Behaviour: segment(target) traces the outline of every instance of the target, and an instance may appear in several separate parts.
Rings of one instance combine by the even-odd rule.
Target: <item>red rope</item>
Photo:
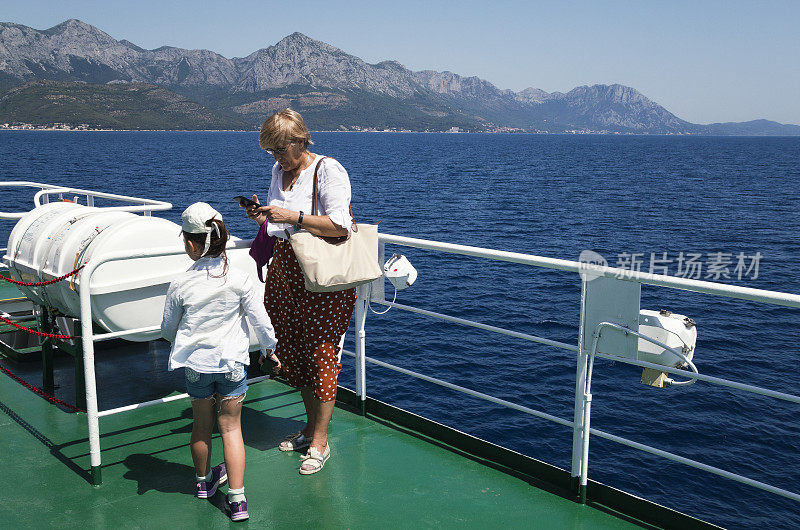
[[[42,390],[29,384],[19,377],[12,373],[0,364],[0,371],[1,371],[10,377],[30,390],[38,394],[47,400],[53,403],[59,404],[67,408],[77,412],[86,412],[86,411],[46,393]]]
[[[81,265],[81,266],[66,274],[60,277],[51,280],[40,282],[25,282],[16,280],[0,275],[0,279],[7,281],[13,284],[23,286],[34,287],[43,286],[59,282],[75,274],[81,270],[85,265]]]
[[[38,336],[65,340],[70,339],[76,339],[80,337],[74,336],[53,334],[41,332],[40,331],[24,327],[10,320],[0,316],[0,321],[4,322],[29,333]]]

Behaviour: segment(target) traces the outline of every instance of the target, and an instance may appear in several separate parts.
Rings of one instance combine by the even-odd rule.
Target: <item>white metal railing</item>
[[[637,442],[602,431],[591,427],[588,432],[605,439],[673,461],[683,464],[773,493],[796,500],[800,500],[800,496],[792,492],[709,465]],[[497,404],[568,427],[574,427],[574,423],[550,414],[524,406],[442,380],[371,358],[365,357],[366,361],[375,365],[469,395],[473,397]],[[655,368],[666,371],[663,365],[644,362],[635,362],[609,355],[596,354],[620,362],[627,362],[638,366]],[[583,459],[584,466],[581,471],[588,471],[588,459]],[[789,401],[798,402],[798,396],[783,395],[792,397]],[[356,357],[354,352],[343,350],[346,355]],[[678,375],[685,375],[686,370],[674,369],[673,372],[683,372]],[[706,376],[707,380],[719,379]],[[585,496],[585,489],[581,494]]]
[[[153,332],[161,328],[157,326],[140,328],[94,335],[91,311],[91,279],[96,269],[107,262],[129,259],[161,257],[185,254],[185,249],[173,246],[141,251],[115,251],[91,259],[81,271],[79,288],[81,335],[84,364],[84,375],[87,411],[88,436],[90,448],[91,482],[96,485],[101,484],[101,458],[99,418],[176,400],[188,398],[188,394],[182,394],[102,411],[99,411],[97,395],[94,354],[94,342],[123,337],[144,332]],[[249,248],[253,240],[237,240],[229,242],[226,246],[226,250]],[[248,382],[257,382],[267,378],[259,377],[248,380]]]
[[[40,190],[34,194],[34,207],[38,207],[49,202],[50,195],[58,195],[61,200],[65,194],[81,196],[85,197],[86,206],[93,207],[95,198],[107,199],[133,204],[121,206],[104,207],[104,210],[114,210],[141,213],[148,216],[153,211],[160,211],[172,209],[172,205],[168,202],[156,200],[94,191],[77,188],[53,185],[28,181],[9,181],[0,183],[0,187],[21,187],[36,188]],[[29,212],[0,212],[0,219],[11,220],[16,220],[21,218]]]
[[[393,302],[379,301],[375,302],[390,307],[401,309],[406,311],[424,315],[455,323],[517,338],[552,346],[577,352],[579,350],[578,346],[506,329],[444,314],[417,308]]]
[[[188,398],[190,394],[186,393],[156,399],[140,403],[132,404],[119,407],[112,409],[103,410],[98,412],[98,417],[102,417],[147,407],[160,404]],[[269,379],[269,376],[261,376],[253,378],[247,379],[246,382],[248,385]]]
[[[585,502],[588,468],[588,441],[591,434],[643,451],[798,501],[799,494],[681,456],[595,429],[590,427],[590,406],[592,398],[590,390],[589,358],[597,356],[645,368],[649,368],[739,390],[800,404],[800,396],[647,362],[604,354],[584,351],[581,340],[577,346],[431,311],[383,300],[381,295],[368,301],[386,306],[517,338],[578,352],[574,412],[574,420],[570,421],[435,378],[367,357],[364,352],[365,332],[364,327],[369,291],[360,289],[356,309],[356,353],[344,352],[356,357],[357,393],[362,402],[366,399],[365,361],[376,365],[545,419],[573,429],[572,476],[579,481],[580,494]],[[800,308],[800,295],[639,272],[608,267],[589,266],[592,275],[623,279],[635,282],[795,308]],[[382,257],[386,243],[423,249],[578,273],[586,270],[588,265],[572,261],[384,234],[379,234]],[[585,331],[581,320],[581,338]]]
[[[366,363],[392,370],[488,401],[502,405],[573,429],[573,460],[572,477],[583,480],[581,492],[584,496],[588,466],[588,433],[618,443],[799,501],[800,495],[712,466],[589,427],[589,409],[587,405],[587,362],[590,355],[582,347],[443,314],[383,300],[383,288],[381,279],[374,290],[365,286],[359,287],[355,313],[355,352],[343,352],[355,357],[356,393],[364,409],[367,395],[366,380]],[[370,302],[496,333],[572,351],[578,352],[575,404],[575,419],[571,421],[461,386],[368,357],[365,352],[366,318]],[[184,251],[171,247],[144,251],[120,251],[93,258],[80,273],[80,292],[81,322],[91,467],[93,483],[100,483],[101,455],[98,418],[185,398],[186,394],[153,400],[102,411],[98,410],[94,361],[94,342],[138,333],[156,331],[157,326],[95,335],[92,330],[90,281],[93,273],[101,264],[118,260],[178,255]],[[800,295],[761,290],[694,280],[626,271],[608,267],[591,269],[593,273],[614,277],[623,275],[631,281],[778,305],[800,308]],[[390,235],[379,234],[381,257],[386,243],[573,272],[580,272],[585,266],[577,262]],[[692,373],[691,377],[710,383],[800,404],[800,397],[720,378]],[[656,368],[661,371],[687,376],[687,371],[641,361],[597,353],[601,357],[642,367]],[[248,248],[253,241],[230,242],[227,248]],[[249,381],[261,381],[263,377]]]
[[[494,403],[560,424],[565,426],[572,427],[573,422],[533,409],[477,391],[436,378],[429,376],[369,357],[364,357],[366,362],[401,373],[453,390],[487,401]],[[343,349],[343,353],[352,357],[357,357],[356,353]]]
[[[639,272],[609,267],[590,266],[592,275],[626,279],[644,284],[667,287],[703,293],[791,307],[800,308],[800,295],[683,278]],[[455,244],[384,234],[379,234],[379,242],[469,256],[578,273],[586,269],[588,265],[573,261]]]

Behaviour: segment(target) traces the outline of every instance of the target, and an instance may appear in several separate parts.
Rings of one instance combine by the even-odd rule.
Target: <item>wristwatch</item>
[[[293,225],[296,230],[300,230],[301,229],[304,213],[301,211],[300,210],[298,219],[297,224]]]

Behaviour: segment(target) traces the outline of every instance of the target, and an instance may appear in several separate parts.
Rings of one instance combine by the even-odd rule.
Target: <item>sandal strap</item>
[[[286,442],[293,442],[294,440],[299,438],[304,437],[302,431],[298,431],[297,433],[288,435],[283,441]]]
[[[328,459],[330,455],[330,450],[327,444],[325,449],[322,453],[315,448],[311,447],[306,454],[301,456],[301,460],[305,462],[312,460],[318,462],[322,464]]]
[[[311,440],[311,439],[304,436],[301,431],[294,435],[290,435],[279,444],[279,445],[283,447],[287,447],[292,449],[296,449],[300,447],[309,445]]]
[[[301,466],[306,465],[311,466],[315,468],[321,468],[325,461],[321,455],[316,455],[312,456],[306,456],[303,460]]]

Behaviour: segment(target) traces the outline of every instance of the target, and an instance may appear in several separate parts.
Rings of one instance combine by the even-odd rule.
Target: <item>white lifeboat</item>
[[[158,326],[161,322],[166,291],[172,279],[189,268],[193,261],[184,253],[180,225],[161,218],[136,215],[128,212],[83,206],[75,203],[59,202],[43,205],[29,212],[18,221],[10,236],[5,261],[13,278],[28,282],[39,282],[59,277],[94,259],[112,252],[125,251],[133,252],[174,246],[180,253],[173,256],[127,259],[102,264],[95,270],[90,282],[92,320],[110,332]],[[54,308],[65,315],[78,318],[80,314],[79,294],[85,280],[80,272],[71,278],[42,287],[20,287],[20,291],[37,304]],[[246,248],[227,250],[230,265],[249,273],[259,296],[263,297],[263,285],[255,277],[255,268]],[[125,336],[130,341],[145,341],[159,338],[160,331]],[[258,346],[255,334],[251,332],[251,346]]]

